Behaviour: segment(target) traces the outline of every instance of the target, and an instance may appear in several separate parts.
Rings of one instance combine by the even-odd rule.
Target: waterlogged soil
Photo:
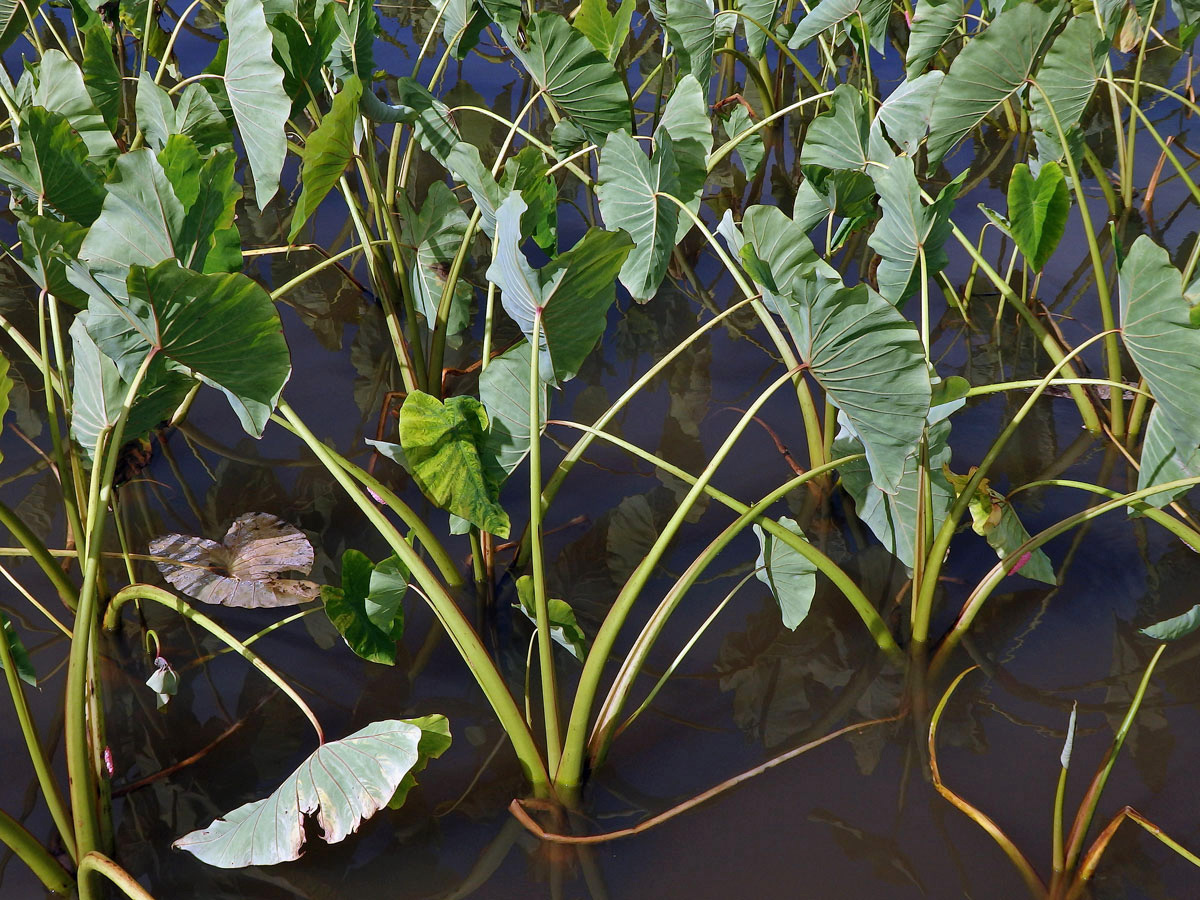
[[[125,629],[102,647],[117,858],[159,898],[793,898],[1014,898],[1027,893],[1017,872],[986,834],[939,796],[929,779],[927,734],[908,716],[832,740],[644,833],[579,850],[538,843],[506,811],[524,783],[501,732],[455,651],[417,597],[408,595],[406,636],[395,668],[356,658],[318,613],[263,637],[258,652],[296,685],[334,737],[378,719],[444,713],[455,743],[426,770],[404,809],[379,815],[341,846],[322,845],[313,825],[306,855],[295,864],[242,871],[215,870],[170,847],[171,840],[271,791],[315,746],[308,723],[266,680],[229,653],[194,666],[219,646],[158,608],[142,611],[183,683],[163,711],[142,683],[154,670],[128,612]],[[1200,559],[1140,520],[1112,514],[1045,547],[1061,576],[1057,589],[1013,576],[997,592],[929,697],[934,704],[951,676],[975,664],[946,710],[937,747],[943,781],[997,822],[1043,874],[1049,874],[1053,801],[1068,718],[1078,703],[1078,728],[1065,807],[1075,809],[1154,650],[1136,629],[1196,603]],[[631,826],[844,725],[898,714],[907,676],[877,659],[861,623],[833,591],[820,590],[811,614],[794,633],[784,629],[765,585],[751,579],[700,639],[646,714],[626,731],[588,785],[574,829],[597,834]],[[132,467],[119,498],[131,550],[170,531],[219,537],[232,519],[248,510],[274,513],[306,530],[318,552],[313,578],[335,582],[340,553],[351,546],[379,559],[387,552],[360,515],[295,440],[275,427],[258,443],[244,437],[222,397],[203,391],[185,429],[162,434],[145,467]],[[388,392],[398,384],[381,311],[370,294],[333,272],[290,294],[281,310],[296,369],[285,396],[319,436],[364,462]],[[601,447],[573,474],[547,518],[550,592],[571,602],[589,635],[682,493],[680,484],[621,454]],[[746,318],[690,350],[619,419],[616,432],[691,471],[698,472],[743,408],[780,370]],[[1199,849],[1200,639],[1169,648],[1108,784],[1097,821],[1130,804],[1190,849]],[[705,304],[723,307],[734,293],[713,259],[691,247],[700,284],[671,280],[645,308],[621,300],[601,350],[552,402],[551,417],[588,422],[702,316]],[[1041,400],[996,468],[994,487],[1057,476],[1129,486],[1124,464],[1084,436],[1069,400]],[[934,324],[939,372],[976,382],[1026,376],[1043,364],[1034,342],[978,290],[970,330],[953,311]],[[1095,898],[1182,898],[1200,895],[1197,871],[1139,828],[1124,825],[1092,882]],[[792,471],[781,447],[804,448],[796,405],[780,398],[768,404],[717,477],[716,486],[746,501],[767,493]],[[905,573],[835,501],[821,542],[893,618],[903,611]],[[651,658],[646,691],[699,624],[753,566],[758,546],[746,532],[690,594]],[[59,730],[67,642],[5,586],[43,684],[30,695],[45,736]],[[1072,229],[1040,289],[1072,343],[1100,328],[1075,266],[1086,261],[1082,234]],[[506,578],[490,606],[462,596],[519,695],[530,633]],[[0,735],[0,803],[42,838],[52,831],[9,712]],[[451,94],[516,115],[528,90],[510,65],[473,59],[447,82]],[[955,470],[967,471],[1024,397],[977,400],[955,419]],[[718,509],[703,509],[684,531],[631,621],[642,621],[674,577],[728,522]],[[1162,184],[1142,226],[1173,251],[1188,247],[1199,223],[1176,180]],[[0,496],[60,547],[63,527],[51,478],[43,473],[2,486]],[[941,590],[939,628],[945,627],[995,557],[981,541],[956,547]],[[1033,533],[1087,502],[1066,489],[1024,491],[1013,502]],[[404,73],[414,52],[408,11],[383,8],[379,65]],[[40,897],[42,890],[18,861],[0,856],[0,897]],[[218,610],[219,621],[243,638],[281,618],[278,612]],[[240,220],[246,242],[277,243],[278,215],[245,209]],[[30,299],[7,262],[0,305],[18,320]],[[2,438],[6,474],[36,463],[35,454],[10,430]],[[398,468],[380,458],[374,470],[418,508],[428,508]],[[278,285],[311,259],[254,264],[249,273]],[[1195,125],[1160,105],[1155,117],[1186,143]],[[346,223],[326,214],[316,228],[319,240],[334,242]],[[955,221],[976,234],[982,214],[960,203]],[[32,563],[12,561],[13,575],[44,589]],[[41,424],[18,403],[15,422],[33,438]],[[510,511],[526,506],[520,475],[509,483]],[[960,288],[969,274],[966,261],[953,257],[947,273]],[[473,337],[448,360],[451,366],[478,358]],[[200,60],[213,50],[199,35],[188,35]],[[564,246],[585,227],[564,219]],[[1143,145],[1147,173],[1157,161],[1154,148]],[[572,443],[574,432],[551,428],[552,437]],[[562,451],[548,445],[547,472]],[[137,577],[158,580],[143,562]]]

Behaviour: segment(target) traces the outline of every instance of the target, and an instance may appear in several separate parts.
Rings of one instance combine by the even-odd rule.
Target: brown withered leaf
[[[200,537],[171,534],[151,540],[148,548],[153,556],[164,558],[155,562],[168,582],[185,594],[206,603],[245,608],[293,606],[319,597],[320,586],[311,581],[281,577],[288,572],[310,573],[314,560],[314,550],[303,532],[275,516],[265,513],[247,513],[235,519],[221,543]]]

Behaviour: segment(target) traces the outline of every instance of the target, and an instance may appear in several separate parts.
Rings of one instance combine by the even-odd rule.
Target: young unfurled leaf
[[[779,606],[784,626],[793,631],[807,617],[815,594],[817,567],[801,553],[755,524],[753,530],[759,542],[760,550],[756,564],[756,577],[767,585]],[[807,538],[797,522],[787,517],[781,517],[778,523],[807,543]]]
[[[572,23],[575,28],[585,35],[595,48],[611,62],[615,61],[629,34],[633,12],[636,6],[635,0],[622,0],[615,13],[609,13],[607,0],[583,0]]]
[[[221,543],[200,537],[171,534],[150,541],[149,552],[160,559],[155,562],[168,582],[185,594],[207,603],[246,608],[289,606],[316,599],[320,587],[312,582],[281,577],[292,570],[308,575],[314,562],[313,548],[302,531],[267,513],[247,513],[234,520]]]
[[[1005,497],[990,488],[984,478],[969,501],[973,530],[985,538],[1001,560],[1007,558],[1029,539],[1030,535],[1024,527],[1012,506]],[[1021,573],[1026,577],[1049,584],[1058,584],[1049,557],[1039,548],[1028,552],[1018,559],[1007,574]],[[951,472],[947,464],[943,464],[942,470],[945,477],[953,486],[957,494],[961,494],[971,476],[958,476]]]
[[[1036,179],[1032,177],[1028,166],[1022,162],[1013,168],[1008,185],[1008,216],[1009,230],[1018,247],[1034,271],[1042,270],[1063,236],[1070,210],[1070,196],[1062,170],[1056,162],[1049,161],[1044,163]]]
[[[480,453],[486,439],[487,415],[479,401],[467,396],[450,397],[444,404],[428,394],[415,390],[407,395],[401,410],[399,424],[400,443],[417,484],[429,499],[439,507],[464,518],[482,530],[503,538],[509,535],[509,519],[498,499],[498,487],[487,478]]]
[[[17,674],[20,680],[33,687],[37,687],[37,679],[36,674],[27,651],[12,623],[3,612],[0,612],[0,628],[3,632],[3,639],[7,641],[13,660]],[[3,663],[0,661],[0,670],[4,669]]]
[[[155,670],[144,683],[156,694],[157,709],[162,709],[168,704],[171,698],[178,693],[179,677],[177,673],[166,659],[160,656],[155,659]]]
[[[320,588],[326,614],[354,653],[364,659],[386,665],[394,665],[397,642],[403,634],[403,613],[399,602],[407,588],[406,574],[393,557],[376,566],[361,552],[351,549],[344,552],[341,562],[341,588],[327,585]],[[394,581],[400,579],[401,590],[397,593]],[[376,573],[381,566],[384,570],[377,579]]]
[[[569,604],[561,599],[549,598],[547,604],[551,638],[556,643],[563,647],[580,662],[585,661],[588,651],[588,642],[586,636],[578,624],[574,613]],[[531,576],[521,576],[516,583],[520,604],[517,606],[532,623],[537,624],[533,580]]]
[[[365,820],[389,804],[411,773],[422,769],[429,758],[439,756],[449,744],[444,716],[410,720],[387,720],[374,723],[341,740],[323,743],[269,797],[245,804],[205,827],[175,840],[174,847],[188,851],[210,865],[226,868],[276,864],[300,858],[306,838],[305,818],[314,816],[319,830],[311,830],[329,844],[341,842]],[[433,740],[423,740],[431,731]]]
[[[1067,732],[1062,751],[1060,755],[1060,763],[1063,770],[1069,769],[1073,748],[1076,731],[1077,717],[1077,703],[1073,703],[1072,710],[1069,719]]]

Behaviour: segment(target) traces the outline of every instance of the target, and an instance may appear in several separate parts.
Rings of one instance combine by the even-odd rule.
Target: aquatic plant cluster
[[[9,198],[8,257],[24,281],[1,306],[0,412],[37,455],[4,483],[40,484],[51,513],[0,504],[7,582],[0,649],[12,710],[54,832],[46,842],[0,811],[0,840],[53,892],[149,898],[114,837],[111,712],[132,692],[166,707],[207,658],[159,635],[182,620],[266,679],[311,722],[317,747],[271,792],[175,836],[174,846],[217,868],[292,862],[312,841],[337,842],[405,800],[451,745],[451,722],[436,708],[329,736],[303,693],[258,653],[289,623],[323,616],[340,637],[327,665],[344,665],[348,650],[379,667],[406,656],[406,622],[424,608],[487,702],[525,779],[510,813],[539,840],[575,849],[646,831],[756,774],[749,772],[622,831],[604,832],[587,818],[589,781],[747,586],[769,591],[784,629],[801,628],[822,596],[857,622],[862,668],[894,677],[893,707],[792,749],[768,768],[841,736],[905,721],[927,740],[916,760],[937,791],[994,839],[1036,897],[1081,897],[1121,823],[1136,823],[1194,865],[1200,858],[1132,807],[1091,832],[1102,791],[1168,644],[1147,653],[1109,749],[1070,821],[1064,808],[1077,716],[1065,731],[1049,865],[1034,862],[991,817],[942,780],[935,741],[977,619],[1008,578],[1054,588],[1069,564],[1043,547],[1106,516],[1126,517],[1200,552],[1200,525],[1186,503],[1200,476],[1200,238],[1172,239],[1154,217],[1154,195],[1170,192],[1185,219],[1200,202],[1181,122],[1196,114],[1192,50],[1200,25],[1197,0],[965,3],[961,0],[625,0],[542,6],[507,0],[436,0],[399,13],[366,0],[195,0],[189,4],[0,1],[2,134],[0,178]],[[217,390],[248,437],[291,435],[327,490],[312,503],[347,504],[372,537],[334,557],[319,531],[252,505],[249,490],[220,522],[182,487],[198,525],[178,531],[155,527],[138,493],[150,455],[170,453],[171,434],[205,445],[191,415]],[[656,473],[671,502],[639,507],[608,530],[640,529],[612,594],[599,604],[550,572],[551,522],[564,519],[572,485],[602,457]],[[369,355],[381,375],[354,399],[379,418],[366,442],[336,450],[295,407],[344,406],[348,397],[288,395],[295,359],[282,327],[296,317],[340,348],[333,298],[345,290],[375,318]],[[688,404],[686,363],[716,339],[739,342],[768,372],[737,408],[691,420],[700,453],[691,466],[624,436],[621,421],[669,380],[672,406]],[[1090,482],[1051,472],[1002,486],[996,464],[1051,400],[1109,460]],[[59,767],[30,707],[29,621],[68,636]],[[763,428],[778,446],[790,476],[752,498],[718,486]],[[610,398],[567,406],[576,378],[619,341],[638,343],[640,365]],[[952,451],[959,415],[990,394],[1009,397],[1009,413],[983,445]],[[963,368],[944,358],[946,333],[987,334],[1024,364]],[[842,531],[886,557],[901,579],[884,599],[847,560]],[[485,100],[452,74],[478,64],[520,72],[520,99]],[[948,559],[979,541],[997,558],[959,591],[946,590]],[[147,688],[109,677],[110,632],[137,646]],[[1054,489],[1059,520],[1031,534],[1013,497]],[[1200,605],[1142,630],[1145,644],[1183,639],[1200,625]],[[1076,296],[1064,312],[1047,289],[1082,250]],[[391,15],[406,43],[405,74],[380,69]],[[714,607],[699,589],[720,567],[740,578]],[[702,518],[721,527],[682,561],[681,538]],[[245,610],[285,611],[245,639]],[[226,457],[258,457],[252,440]]]

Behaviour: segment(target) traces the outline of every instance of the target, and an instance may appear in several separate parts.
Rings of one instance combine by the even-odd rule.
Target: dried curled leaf
[[[302,531],[274,516],[264,513],[246,513],[233,522],[221,543],[200,537],[172,534],[154,539],[149,545],[150,554],[162,558],[155,563],[169,583],[185,594],[206,603],[245,608],[277,607],[293,605],[317,599],[320,586],[310,581],[281,577],[288,572],[310,573],[314,560],[313,548]]]

